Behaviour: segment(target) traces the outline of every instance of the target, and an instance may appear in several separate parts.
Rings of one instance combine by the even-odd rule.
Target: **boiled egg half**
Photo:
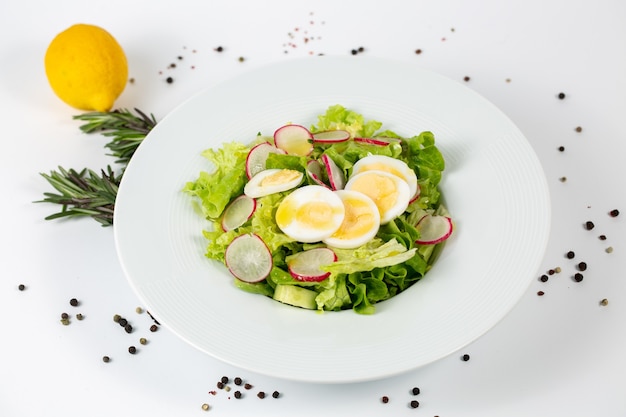
[[[419,194],[419,189],[416,174],[404,161],[387,156],[379,155],[369,155],[357,161],[354,165],[352,171],[352,175],[356,175],[362,172],[374,170],[388,172],[401,178],[408,184],[411,197],[411,200],[415,199]]]
[[[280,192],[287,191],[296,187],[303,181],[304,174],[297,170],[283,169],[266,169],[255,174],[244,187],[244,194],[252,198],[257,198]]]
[[[341,199],[336,193],[325,187],[317,185],[307,185],[295,190],[284,198],[277,208],[275,219],[278,226],[286,235],[297,241],[305,243],[318,242],[328,238],[339,229],[344,219],[345,213],[345,208]]]
[[[322,241],[329,246],[344,249],[350,249],[359,247],[374,238],[379,229],[380,223],[380,215],[377,206],[371,198],[360,192],[344,190],[335,191],[335,193],[343,202],[345,209],[345,214],[344,219],[339,228],[329,237]]]
[[[380,224],[386,224],[405,211],[409,204],[411,197],[411,192],[409,186],[405,180],[398,176],[385,171],[375,170],[366,170],[356,175],[352,175],[346,184],[344,189],[359,192],[369,197],[376,205],[380,214]]]

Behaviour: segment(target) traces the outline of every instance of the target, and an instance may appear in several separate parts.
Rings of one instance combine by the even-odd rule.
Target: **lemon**
[[[59,33],[52,41],[48,47],[44,58],[46,74],[50,85],[57,96],[68,105],[81,110],[106,112],[111,109],[115,101],[123,91],[126,85],[128,73],[128,66],[125,54],[121,46],[112,35],[105,30],[97,26],[88,24],[76,24]]]

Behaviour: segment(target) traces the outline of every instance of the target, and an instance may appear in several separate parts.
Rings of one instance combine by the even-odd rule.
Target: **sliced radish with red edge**
[[[242,234],[233,239],[226,249],[225,254],[225,263],[231,274],[241,281],[252,283],[261,281],[268,276],[273,266],[273,261],[271,253],[264,241],[257,234]]]
[[[323,182],[322,177],[322,168],[320,163],[316,160],[310,160],[307,162],[307,166],[306,170],[307,176],[317,184],[325,187],[330,188],[328,185]]]
[[[453,231],[453,223],[451,217],[427,214],[422,217],[417,223],[416,228],[419,232],[420,236],[416,241],[417,244],[436,244],[444,241],[449,238]]]
[[[248,179],[250,179],[259,172],[266,169],[266,163],[269,153],[278,153],[283,154],[286,152],[267,142],[263,142],[254,146],[249,152],[246,158],[246,174]]]
[[[341,190],[345,187],[346,179],[344,172],[337,165],[327,154],[323,154],[321,158],[325,168],[332,190]]]
[[[349,132],[345,130],[331,130],[327,131],[317,132],[313,134],[313,138],[314,142],[325,143],[336,143],[343,142],[349,140],[350,136]]]
[[[290,124],[277,129],[274,134],[274,142],[277,148],[281,149],[290,155],[307,156],[313,151],[313,136],[309,130],[303,126],[300,125]]]
[[[383,137],[371,138],[355,137],[354,140],[356,142],[372,145],[384,147],[389,145],[392,143],[398,142],[400,141],[394,138],[385,138]]]
[[[297,253],[291,256],[287,262],[288,269],[291,275],[297,280],[305,282],[318,282],[322,281],[328,277],[331,273],[322,270],[321,267],[331,264],[337,260],[337,256],[332,249],[324,247],[320,247]]]
[[[223,231],[227,232],[239,227],[247,222],[256,210],[256,200],[244,194],[234,199],[225,209],[222,218],[221,224]]]
[[[411,199],[409,203],[410,204],[414,202],[418,199],[421,194],[421,189],[418,183],[417,185],[417,189],[415,193]]]

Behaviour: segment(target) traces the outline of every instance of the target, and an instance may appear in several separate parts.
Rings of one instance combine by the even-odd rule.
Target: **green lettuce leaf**
[[[409,250],[395,239],[385,242],[382,239],[376,238],[356,249],[343,249],[333,248],[337,256],[337,261],[333,264],[322,267],[323,270],[336,274],[344,273],[349,274],[354,272],[369,271],[375,268],[379,268],[398,264],[409,260],[415,255],[416,249]]]
[[[362,115],[346,108],[340,105],[334,105],[327,108],[325,114],[318,116],[318,121],[317,125],[313,125],[310,129],[313,133],[321,131],[342,129],[348,131],[352,137],[372,137],[375,133],[383,124],[375,120],[365,121]]]
[[[247,146],[234,142],[225,144],[219,150],[208,149],[201,154],[212,162],[215,168],[211,173],[202,171],[196,180],[185,185],[182,191],[199,198],[204,216],[212,221],[218,218],[232,198],[241,194],[246,180],[245,165],[246,157],[249,151]]]

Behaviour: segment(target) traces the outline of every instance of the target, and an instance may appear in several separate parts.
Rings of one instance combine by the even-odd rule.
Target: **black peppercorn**
[[[576,273],[574,276],[574,280],[577,282],[581,282],[583,279],[583,275],[580,273]]]
[[[567,258],[569,259],[573,259],[575,257],[575,253],[572,251],[568,251],[566,255]]]
[[[547,282],[549,278],[548,277],[548,276],[544,274],[544,275],[541,276],[540,279],[541,282]]]
[[[128,349],[129,353],[134,354],[135,354],[137,350],[135,346],[130,346]]]
[[[240,391],[235,391],[234,396],[237,399],[241,398],[242,395]]]
[[[413,408],[418,408],[419,406],[419,402],[416,400],[412,400],[410,403],[410,407]]]
[[[578,269],[581,271],[585,271],[587,268],[587,264],[584,262],[580,262],[578,265]]]
[[[591,221],[587,221],[585,224],[585,228],[588,230],[592,230],[595,226],[593,222]]]
[[[20,292],[21,291],[24,291],[26,287],[25,286],[24,284],[19,284],[18,288]]]
[[[220,381],[218,381],[217,384],[217,388],[222,389],[224,388],[224,383],[223,383]]]
[[[65,313],[65,312],[61,314],[61,318],[64,319],[68,319],[69,317],[68,313]]]
[[[122,327],[125,327],[128,323],[128,322],[125,318],[121,318],[118,320],[118,324]]]
[[[167,83],[170,84],[174,82],[172,81],[174,81],[172,77],[167,77],[166,80]]]
[[[102,360],[104,361],[102,362],[108,363],[110,361],[110,357],[108,356],[103,356]]]
[[[413,389],[412,387],[411,393],[414,395],[419,395],[421,391],[420,390],[418,387],[414,387]]]
[[[469,354],[466,354],[462,355],[462,360],[465,361],[469,361],[470,357],[470,355]]]
[[[215,51],[220,52],[221,52],[225,49],[221,46],[217,46],[219,47],[215,48]]]
[[[127,334],[128,333],[132,333],[133,329],[132,325],[128,324],[124,327]]]
[[[562,100],[566,97],[565,93],[561,92],[560,92],[557,97],[561,100]]]
[[[153,324],[152,326],[151,324],[150,331],[152,332],[156,332],[158,328],[157,325]]]
[[[238,386],[242,384],[242,379],[240,377],[236,377],[235,379],[234,377],[234,381],[235,385],[239,385]]]
[[[71,304],[69,305],[76,307],[74,306],[78,306],[78,300],[76,298],[72,298],[69,303]]]
[[[562,152],[565,150],[564,146],[559,146],[558,149],[561,153]]]
[[[620,210],[614,209],[609,212],[611,213],[609,213],[611,217],[617,217],[619,215],[619,211]]]
[[[274,398],[278,398],[280,395],[281,394],[277,391],[275,391],[272,393],[272,397]]]
[[[229,382],[229,378],[227,376],[223,376],[221,379],[221,381],[223,384],[227,384]]]
[[[383,396],[381,399],[382,403],[386,403],[385,404],[389,402],[389,397],[387,396]]]

